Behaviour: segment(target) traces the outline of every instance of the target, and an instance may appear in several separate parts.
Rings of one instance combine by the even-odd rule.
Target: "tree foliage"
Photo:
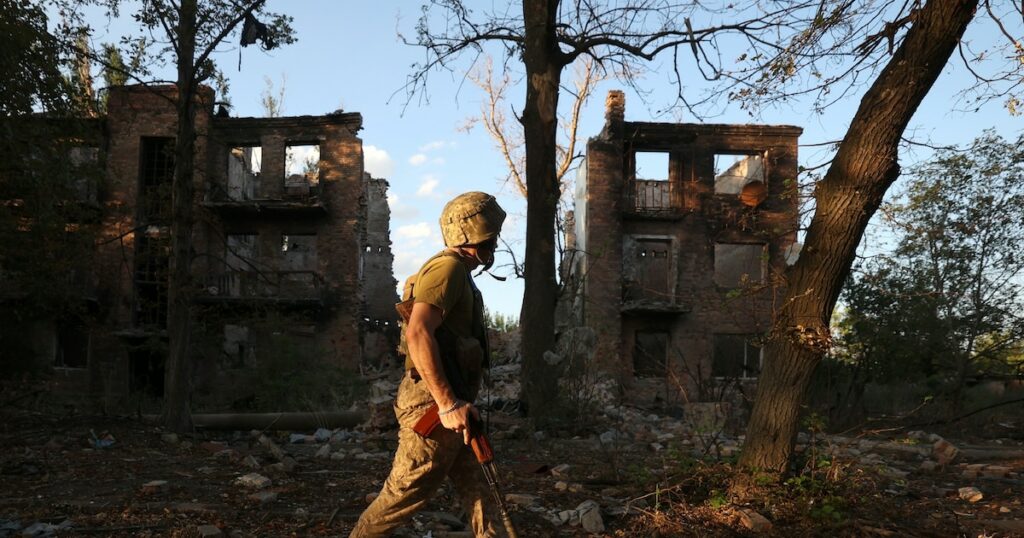
[[[885,223],[898,240],[893,252],[872,258],[860,267],[843,294],[848,306],[844,346],[855,352],[854,358],[864,362],[878,381],[910,380],[933,376],[947,381],[956,394],[968,377],[980,374],[1010,373],[1021,365],[1009,362],[1024,339],[1024,203],[1024,136],[1011,143],[990,131],[962,150],[943,150],[934,159],[911,170],[905,193],[884,209]]]

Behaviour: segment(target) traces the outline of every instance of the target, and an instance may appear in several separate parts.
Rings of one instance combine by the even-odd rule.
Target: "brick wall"
[[[796,209],[797,139],[801,129],[787,126],[670,124],[625,121],[623,96],[614,92],[609,95],[605,129],[587,145],[585,185],[575,203],[585,219],[580,227],[586,260],[583,266],[585,323],[599,335],[594,360],[599,369],[614,375],[635,399],[660,398],[664,401],[681,401],[680,389],[692,401],[698,385],[710,378],[714,335],[766,333],[771,325],[773,290],[736,292],[715,283],[715,243],[761,243],[767,245],[766,275],[770,283],[785,270],[784,250],[796,241],[797,214]],[[630,257],[637,239],[660,238],[672,244],[668,296],[658,301],[642,301],[623,311],[624,280],[635,278],[640,260]],[[715,194],[714,155],[756,154],[764,159],[767,197],[758,207],[747,207],[737,195]],[[668,157],[667,183],[656,187],[673,193],[671,208],[634,206],[633,154],[641,151],[665,153]],[[666,331],[669,336],[667,356],[670,373],[653,379],[634,376],[634,348],[636,331]]]

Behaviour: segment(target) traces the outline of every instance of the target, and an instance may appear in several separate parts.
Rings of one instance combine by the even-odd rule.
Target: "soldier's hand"
[[[463,434],[464,444],[468,445],[470,441],[472,424],[478,422],[480,418],[478,410],[471,403],[465,402],[454,410],[439,417],[443,427],[456,432],[460,432]]]

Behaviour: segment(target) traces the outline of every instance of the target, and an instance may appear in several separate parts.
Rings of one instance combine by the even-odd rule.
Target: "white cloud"
[[[433,175],[427,174],[417,190],[416,196],[422,197],[433,196],[434,194],[434,189],[438,186],[439,182]]]
[[[445,164],[445,160],[442,158],[438,157],[431,160],[432,164],[440,166]]]
[[[385,150],[376,147],[372,145],[365,145],[363,149],[364,151],[364,166],[365,170],[375,177],[382,178],[391,178],[393,174],[394,164],[391,158]]]
[[[396,220],[410,220],[418,217],[419,213],[419,210],[417,206],[402,203],[398,195],[389,192],[387,200],[391,213],[392,223]]]
[[[428,143],[420,147],[419,151],[423,153],[456,146],[455,143],[442,140],[436,140]]]
[[[394,250],[395,254],[393,265],[393,271],[397,282],[397,290],[400,295],[406,279],[409,276],[417,272],[422,264],[430,255],[405,249]]]
[[[415,224],[400,226],[396,231],[397,237],[403,239],[421,239],[429,237],[432,235],[432,228],[427,222],[420,222]]]
[[[428,158],[424,153],[418,153],[409,158],[409,163],[414,166],[419,166],[427,162]]]

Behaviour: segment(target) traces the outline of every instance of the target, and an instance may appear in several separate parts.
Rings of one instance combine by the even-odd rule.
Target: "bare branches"
[[[493,140],[508,169],[508,180],[525,199],[528,191],[526,182],[524,140],[520,121],[509,121],[505,113],[506,107],[511,107],[507,101],[507,91],[514,82],[508,68],[503,69],[500,80],[496,78],[493,58],[487,57],[466,77],[484,93],[484,100],[481,105],[480,115],[469,119],[464,129],[468,130],[477,124],[481,124]],[[592,58],[586,57],[579,62],[572,88],[563,86],[561,90],[572,97],[568,111],[560,122],[561,132],[557,151],[558,159],[555,166],[558,183],[564,192],[569,173],[583,155],[578,149],[578,126],[583,107],[592,95],[597,83],[605,79],[606,75]]]

